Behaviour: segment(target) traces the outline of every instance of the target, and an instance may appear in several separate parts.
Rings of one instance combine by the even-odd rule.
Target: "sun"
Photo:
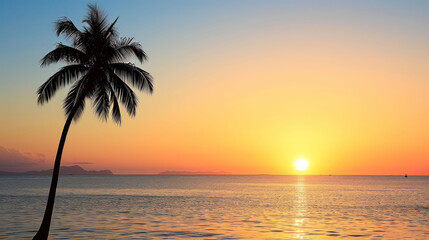
[[[309,162],[305,159],[304,158],[300,158],[296,160],[294,164],[295,168],[299,171],[303,171],[307,170],[308,166],[309,166]]]

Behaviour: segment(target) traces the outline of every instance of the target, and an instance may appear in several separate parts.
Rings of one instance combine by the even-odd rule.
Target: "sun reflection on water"
[[[307,213],[307,201],[305,189],[305,176],[297,176],[297,182],[295,185],[295,199],[294,203],[295,215],[295,222],[296,234],[295,238],[298,239],[304,239],[305,234],[304,229],[305,231],[305,224]]]

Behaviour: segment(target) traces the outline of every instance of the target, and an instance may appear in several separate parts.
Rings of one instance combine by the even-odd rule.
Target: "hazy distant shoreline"
[[[64,166],[60,168],[60,174],[63,175],[113,175],[113,172],[110,170],[98,170],[100,171],[94,170],[86,170],[79,166],[79,165],[76,165],[72,166]],[[2,175],[51,175],[53,171],[53,169],[50,169],[46,170],[35,171],[17,172],[10,172],[0,171],[1,176]]]
[[[157,174],[158,175],[232,175],[232,174],[228,172],[218,171],[164,171]]]

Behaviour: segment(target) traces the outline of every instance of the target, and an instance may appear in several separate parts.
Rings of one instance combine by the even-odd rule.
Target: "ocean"
[[[50,239],[429,239],[429,176],[410,176],[406,179],[402,176],[273,176],[269,175],[249,176],[167,176],[129,175],[95,176],[61,175],[50,233]],[[0,180],[0,239],[31,239],[38,228],[45,208],[50,181],[50,176],[31,175],[1,175]]]

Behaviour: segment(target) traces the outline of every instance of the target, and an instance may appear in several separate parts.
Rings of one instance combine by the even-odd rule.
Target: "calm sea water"
[[[51,230],[51,239],[265,239],[429,239],[429,177],[371,176],[60,176],[59,186]],[[42,217],[50,182],[50,176],[22,176],[0,176],[0,239],[30,239],[38,228]]]

